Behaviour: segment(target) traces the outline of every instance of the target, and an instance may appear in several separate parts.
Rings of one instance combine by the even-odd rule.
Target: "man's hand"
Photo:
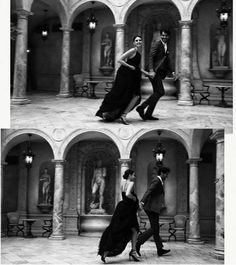
[[[178,77],[175,72],[172,72],[172,76],[174,79],[175,82],[178,78]]]
[[[154,71],[150,71],[152,72],[149,72],[149,76],[150,78],[154,78],[156,74]]]
[[[143,204],[143,202],[139,202],[139,207],[142,211],[143,209],[144,202]]]

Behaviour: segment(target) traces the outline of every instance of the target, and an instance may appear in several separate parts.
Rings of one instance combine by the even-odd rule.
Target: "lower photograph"
[[[26,129],[1,129],[1,264],[8,264],[120,264],[128,264],[134,262],[141,264],[224,264],[224,153],[225,145],[223,129],[167,129],[155,127],[149,128],[83,129],[58,128]]]

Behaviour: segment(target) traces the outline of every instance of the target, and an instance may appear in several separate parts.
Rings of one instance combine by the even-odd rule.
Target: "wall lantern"
[[[160,166],[164,165],[163,164],[163,159],[165,155],[166,152],[160,140],[161,130],[159,130],[157,131],[158,135],[158,142],[156,146],[153,150],[153,154],[157,161],[157,165]]]
[[[35,154],[34,156],[31,146],[31,142],[30,137],[31,139],[31,134],[28,134],[29,140],[28,138],[27,146],[27,150],[25,151],[23,151],[23,156],[25,164],[27,170],[26,181],[26,217],[28,220],[29,216],[29,199],[30,201],[29,194],[29,177],[30,169],[32,166],[32,165],[34,158]],[[30,224],[28,222],[27,224],[27,229],[26,233],[27,233],[26,237],[33,237],[32,233],[31,232]]]
[[[92,35],[95,31],[96,27],[98,21],[97,20],[95,17],[93,10],[94,1],[90,2],[92,3],[92,8],[90,10],[90,15],[87,20],[87,24],[90,32]]]
[[[48,10],[45,9],[44,11],[44,24],[43,22],[42,27],[41,34],[42,38],[44,41],[47,40],[49,31],[49,27],[48,24],[45,23],[46,21],[47,14]]]
[[[34,155],[31,147],[31,143],[30,138],[31,138],[31,134],[28,134],[29,139],[27,143],[27,150],[23,152],[23,156],[26,168],[29,169],[27,168],[31,168],[34,158],[35,155]]]
[[[222,0],[221,3],[221,4],[220,8],[216,9],[217,16],[218,16],[220,20],[220,24],[222,28],[226,28],[228,24],[229,17],[231,14],[231,8],[227,6],[227,2],[226,0]]]

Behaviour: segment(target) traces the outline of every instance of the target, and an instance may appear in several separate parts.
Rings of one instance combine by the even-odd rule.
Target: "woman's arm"
[[[146,71],[143,69],[141,69],[141,71],[145,76],[150,77],[150,73]]]
[[[134,182],[130,181],[132,182],[129,182],[126,192],[126,196],[131,199],[135,201],[136,201],[136,198],[133,194],[132,196],[132,192],[134,187]]]
[[[128,60],[127,59],[134,56],[136,52],[136,50],[137,49],[133,48],[129,50],[123,54],[121,56],[118,61],[119,64],[120,62],[120,64],[129,68],[133,70],[135,70],[135,67],[129,64],[124,60]]]

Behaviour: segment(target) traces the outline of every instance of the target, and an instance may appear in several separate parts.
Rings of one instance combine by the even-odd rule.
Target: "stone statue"
[[[102,211],[104,211],[103,207],[104,197],[105,183],[105,179],[107,174],[106,169],[105,167],[102,167],[102,161],[98,159],[97,163],[96,167],[95,167],[91,184],[92,194],[92,201],[90,205],[90,208],[93,209],[98,209]],[[100,201],[96,202],[96,196],[98,192],[99,194],[99,200]]]
[[[102,44],[103,50],[103,66],[112,66],[112,42],[109,32],[106,32],[105,37],[102,41],[101,46]]]
[[[43,173],[40,177],[40,182],[42,182],[42,193],[43,203],[46,204],[51,204],[52,199],[51,192],[51,177],[48,173],[48,169],[46,168],[44,168],[44,172]]]
[[[215,37],[216,44],[216,48],[217,56],[218,66],[224,66],[225,64],[225,55],[227,47],[225,34],[224,34],[223,30],[217,28]]]

